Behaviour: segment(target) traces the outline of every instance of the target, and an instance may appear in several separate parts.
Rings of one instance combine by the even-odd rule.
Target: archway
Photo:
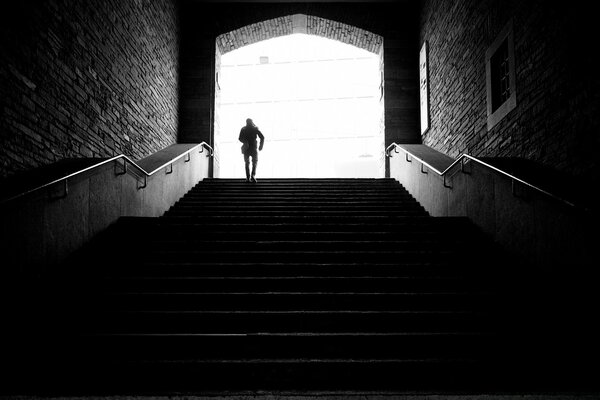
[[[231,65],[222,66],[221,59],[257,46],[262,48],[267,42],[291,41],[298,54],[302,40],[318,41],[315,46],[336,44],[342,48],[341,56],[333,56],[335,47],[330,47],[330,57],[316,56],[306,58],[299,54],[291,61],[280,57],[277,61],[263,57],[244,64],[245,70],[250,69],[276,71],[287,73],[293,69],[297,81],[307,73],[297,74],[299,66],[318,72],[312,82],[304,83],[300,94],[283,99],[280,93],[268,99],[269,93],[241,102],[245,109],[256,111],[260,103],[270,102],[267,114],[278,114],[280,122],[276,129],[265,132],[271,145],[266,147],[272,152],[264,158],[263,171],[269,176],[286,177],[299,176],[322,177],[342,176],[347,177],[383,177],[385,173],[384,155],[383,38],[377,35],[352,26],[312,16],[297,14],[247,26],[217,37],[216,50],[215,114],[214,118],[215,176],[231,177],[231,162],[242,162],[236,135],[247,115],[240,115],[235,122],[230,120],[232,106],[226,90]],[[360,85],[370,84],[370,92],[348,93],[348,87],[342,95],[338,92],[323,96],[324,85],[331,90],[341,87],[340,77],[358,70],[366,64],[370,65],[370,79],[361,78]],[[369,119],[370,123],[343,128],[345,119],[359,118]],[[292,126],[293,121],[304,121],[308,125],[315,124],[323,129],[312,129],[308,132],[301,126]],[[281,167],[270,168],[268,162],[275,158],[275,151],[284,162]],[[303,157],[312,157],[314,162],[302,163],[306,167],[298,168],[291,164]],[[345,129],[345,134],[340,135],[331,127],[336,125],[336,116],[341,129]],[[286,150],[284,144],[294,145],[294,151]],[[313,87],[314,95],[307,94],[307,86]],[[328,162],[324,157],[337,158],[336,163]],[[318,71],[319,66],[328,66],[330,72],[327,76],[327,68]],[[268,127],[273,128],[275,122],[268,120]],[[312,145],[309,140],[319,140],[318,144]],[[293,108],[285,112],[285,103]],[[332,66],[340,72],[331,74]],[[226,102],[221,110],[222,96]],[[327,82],[322,79],[329,79],[337,82]],[[237,150],[233,160],[233,149]]]

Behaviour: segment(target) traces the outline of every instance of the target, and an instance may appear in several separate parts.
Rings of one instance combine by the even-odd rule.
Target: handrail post
[[[447,184],[446,174],[443,174],[443,186],[447,188],[452,189],[452,185]]]
[[[127,163],[124,159],[123,163],[123,167],[121,171],[118,171],[117,166],[121,165],[119,164],[121,163],[117,160],[115,160],[115,167],[114,165],[115,172],[115,176],[118,176],[123,175],[127,173]]]
[[[511,191],[513,196],[524,200],[527,200],[527,198],[529,186],[523,185],[517,185],[520,183],[516,180],[511,178]],[[517,187],[519,186],[523,187],[522,188],[522,192],[520,193],[517,192]]]
[[[464,157],[462,157],[461,160],[461,172],[467,175],[469,175],[471,174],[470,170],[469,173],[465,168],[465,164],[468,162],[468,158]],[[466,159],[467,161],[465,161]]]
[[[394,142],[387,146],[384,151],[385,157],[391,158],[392,156],[391,151],[393,146],[394,152],[394,153],[398,154],[399,153],[398,148],[399,147],[397,143]]]
[[[62,199],[67,197],[69,193],[68,179],[63,179],[65,180],[62,180],[63,185],[61,186],[63,187],[62,194],[54,196],[52,195],[52,191],[48,191],[48,196],[50,200],[55,200]]]
[[[206,148],[208,151],[207,157],[212,157],[214,152],[213,148],[207,143],[205,142],[201,142],[201,149],[199,152],[199,153],[203,153],[204,152],[204,148]]]
[[[147,175],[143,175],[143,185],[138,185],[137,189],[140,190],[138,189],[143,189],[147,187]]]

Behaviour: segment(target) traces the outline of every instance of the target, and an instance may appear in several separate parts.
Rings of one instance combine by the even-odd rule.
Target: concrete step
[[[471,393],[480,393],[491,388],[500,388],[511,391],[529,386],[522,384],[523,379],[512,379],[516,369],[465,358],[452,359],[442,358],[386,360],[370,359],[353,360],[311,358],[313,359],[181,360],[143,361],[102,363],[91,365],[74,362],[57,371],[48,365],[48,374],[40,389],[46,392],[76,395],[93,387],[95,395],[102,395],[118,393],[128,395],[143,393],[167,396],[175,393],[188,396],[202,394],[212,397],[235,393],[244,393],[242,398],[255,397],[254,393],[270,393],[269,399],[278,392],[307,394],[315,391],[321,399],[324,393],[332,393],[344,388],[344,393],[385,392],[402,391],[406,393],[465,393],[465,388]],[[504,368],[509,372],[500,374]],[[519,367],[517,373],[523,373]]]
[[[368,199],[389,198],[395,195],[398,200],[415,201],[407,192],[403,191],[385,190],[387,191],[369,193],[358,188],[354,190],[328,190],[327,188],[319,189],[308,189],[302,190],[290,188],[291,189],[269,189],[255,190],[233,189],[225,189],[215,188],[207,189],[203,188],[202,190],[195,190],[193,189],[184,196],[185,199],[200,199],[207,195],[207,198],[229,196],[235,198],[241,198],[245,197],[253,199],[259,199],[272,198],[276,199],[283,198],[311,198],[316,200],[323,199],[332,199],[335,195],[341,200],[352,199],[357,198]]]
[[[406,201],[417,202],[410,194],[403,192],[394,192],[390,193],[380,192],[362,192],[354,194],[351,196],[340,196],[334,193],[326,192],[319,193],[318,195],[300,194],[290,195],[285,193],[261,192],[255,192],[244,194],[237,196],[231,196],[220,191],[200,193],[189,192],[180,200],[201,201],[215,201],[219,200],[228,201],[252,201],[256,200],[271,201],[328,201],[332,202],[339,201],[353,201],[357,202],[364,201],[377,201],[400,202]]]
[[[393,178],[337,178],[333,177],[315,178],[272,178],[268,177],[266,178],[261,178],[261,182],[269,182],[273,183],[282,182],[293,182],[298,184],[309,183],[330,182],[347,183],[360,182],[377,184],[375,183],[387,183],[400,184]],[[198,184],[211,184],[246,183],[245,179],[241,178],[206,178]]]
[[[216,187],[239,187],[251,190],[255,189],[277,187],[292,187],[296,188],[317,187],[344,188],[350,187],[373,188],[384,188],[405,189],[397,183],[399,182],[374,180],[370,181],[354,181],[316,180],[307,180],[303,181],[295,180],[265,180],[261,179],[260,184],[250,184],[244,180],[232,181],[209,181],[205,180],[199,183],[195,188]]]
[[[494,277],[493,273],[477,266],[471,267],[461,263],[453,265],[446,259],[437,263],[412,263],[400,260],[388,264],[366,263],[286,263],[278,262],[268,263],[264,262],[250,263],[246,262],[228,263],[220,261],[212,262],[183,262],[177,263],[173,261],[159,262],[155,260],[150,260],[144,263],[140,262],[131,264],[127,264],[116,262],[111,265],[101,264],[101,268],[91,272],[94,279],[99,276],[194,277],[291,277],[303,276],[324,277],[346,276],[351,277],[370,277],[403,276],[423,277],[440,276],[444,277],[465,276],[481,279]]]
[[[350,179],[266,179],[252,185],[239,180],[207,180],[198,183],[161,218],[122,218],[98,237],[56,279],[45,286],[54,297],[39,307],[46,325],[62,328],[43,337],[50,344],[31,347],[44,350],[34,364],[37,379],[45,382],[46,394],[59,387],[61,396],[69,391],[122,393],[183,394],[245,390],[255,394],[263,390],[441,390],[445,391],[492,387],[528,370],[522,356],[516,368],[513,330],[501,308],[511,301],[510,293],[500,295],[503,280],[495,280],[499,267],[491,252],[492,244],[465,218],[431,218],[396,180]]]
[[[159,261],[186,262],[265,262],[269,263],[278,262],[298,262],[307,263],[321,262],[325,263],[338,262],[366,262],[371,261],[376,263],[389,262],[399,259],[409,262],[440,262],[450,257],[460,258],[456,251],[410,250],[366,250],[362,251],[330,250],[317,251],[303,250],[270,251],[248,250],[225,250],[221,251],[208,249],[190,249],[169,251],[161,249],[153,249],[153,251],[128,256],[130,261],[144,261],[148,260]],[[455,262],[474,263],[474,260],[458,260]]]
[[[281,202],[277,203],[271,202],[258,202],[254,203],[240,202],[213,202],[215,203],[181,201],[175,204],[173,208],[196,208],[206,210],[273,210],[277,211],[292,210],[346,210],[351,211],[355,210],[372,211],[378,210],[383,212],[401,210],[423,210],[421,206],[417,203],[413,204],[398,203],[394,204],[383,204],[375,202],[359,204],[357,203],[333,202],[328,203],[310,202]]]
[[[399,360],[439,358],[454,359],[459,358],[482,359],[490,356],[490,351],[497,352],[494,346],[500,346],[502,342],[496,335],[481,333],[430,333],[426,332],[400,333],[392,333],[383,334],[361,333],[344,333],[324,334],[320,333],[288,334],[273,334],[267,333],[251,335],[241,334],[210,334],[110,334],[73,337],[72,342],[90,349],[87,355],[102,360],[110,359],[125,360],[188,360],[192,361],[209,360],[256,360],[261,359],[284,360],[288,359],[357,360]]]
[[[251,251],[309,251],[313,252],[320,251],[373,251],[380,250],[384,251],[392,247],[397,251],[409,250],[414,251],[450,251],[456,247],[456,241],[448,242],[441,240],[434,241],[428,240],[396,240],[392,239],[384,240],[330,240],[315,238],[311,240],[280,240],[272,234],[266,237],[243,240],[204,240],[197,238],[184,238],[177,240],[172,239],[162,240],[157,239],[151,242],[154,246],[162,251],[170,251],[181,250],[181,252],[208,249],[212,251],[227,250],[242,251],[246,250]],[[435,245],[435,250],[431,249]]]
[[[467,333],[494,332],[497,328],[494,324],[493,317],[485,313],[472,311],[302,311],[132,311],[93,313],[80,316],[80,328],[99,333],[143,333],[152,334],[167,333],[190,334],[198,333],[211,334],[253,334],[269,332],[274,333],[301,333],[314,332],[327,333],[352,332],[356,333],[377,332],[383,333],[398,332],[460,332]]]
[[[117,223],[111,227],[111,234],[118,233],[118,230],[137,230],[143,233],[149,229],[156,233],[160,229],[169,229],[173,231],[186,230],[212,231],[219,230],[236,231],[242,229],[247,230],[250,223],[258,231],[286,230],[290,231],[315,232],[323,231],[336,232],[407,232],[434,232],[443,233],[449,237],[462,235],[466,233],[478,233],[471,237],[481,237],[481,232],[476,229],[464,219],[442,218],[434,218],[420,215],[418,216],[392,217],[366,217],[362,216],[350,218],[329,217],[320,219],[294,218],[281,216],[280,218],[272,217],[264,218],[244,216],[233,220],[224,219],[222,216],[213,218],[209,216],[202,220],[192,218],[172,216],[153,219],[124,217],[119,219]]]
[[[423,231],[401,230],[395,231],[391,230],[383,231],[377,226],[371,226],[374,231],[364,230],[359,226],[354,230],[343,230],[338,226],[338,231],[329,230],[317,231],[311,231],[306,227],[296,227],[295,230],[284,229],[290,227],[279,225],[242,226],[238,225],[229,226],[217,225],[208,226],[204,225],[190,226],[186,224],[179,227],[162,227],[153,230],[157,235],[146,235],[149,241],[156,244],[185,241],[189,241],[190,245],[201,242],[211,242],[215,243],[231,241],[273,241],[298,242],[302,241],[313,242],[357,242],[364,241],[367,236],[376,242],[385,242],[391,244],[395,242],[416,242],[425,243],[431,246],[435,246],[447,243],[455,244],[469,242],[477,242],[476,238],[465,237],[461,235],[448,236],[443,233],[430,230]]]
[[[243,212],[238,215],[232,215],[228,214],[216,215],[208,213],[200,214],[172,214],[168,213],[161,218],[161,222],[165,222],[169,221],[177,224],[196,224],[205,223],[210,225],[219,224],[249,224],[253,225],[260,224],[284,224],[290,226],[294,226],[298,224],[325,225],[323,226],[336,225],[344,225],[342,226],[368,224],[368,225],[381,224],[384,226],[410,225],[415,223],[416,219],[427,218],[429,216],[421,214],[391,215],[363,214],[345,214],[340,212],[335,214],[319,213],[315,213],[311,215],[304,213],[296,213],[296,215],[280,215],[273,213],[270,215],[260,214],[246,215]],[[434,223],[433,221],[421,220],[418,225],[430,225]]]
[[[204,293],[250,293],[273,292],[331,293],[385,293],[408,292],[420,293],[458,291],[479,291],[485,289],[480,282],[458,277],[399,277],[395,276],[385,277],[314,277],[297,276],[293,277],[143,277],[128,277],[106,278],[98,283],[102,287],[112,291],[161,292]]]
[[[245,185],[198,185],[187,192],[189,193],[213,192],[233,190],[236,191],[244,191],[250,193],[275,192],[295,191],[299,192],[306,191],[317,191],[324,194],[327,192],[334,193],[344,192],[344,191],[357,193],[363,195],[368,195],[388,193],[405,194],[409,192],[402,187],[394,185],[373,185],[349,185],[345,186],[324,184],[320,185]]]
[[[112,310],[143,311],[157,310],[162,311],[272,311],[292,311],[301,309],[307,311],[331,311],[335,310],[360,311],[425,311],[430,310],[453,311],[483,311],[496,305],[496,298],[493,294],[480,292],[394,292],[388,293],[348,292],[344,293],[318,292],[279,292],[251,293],[229,292],[225,293],[195,292],[168,292],[161,288],[161,291],[147,292],[124,292],[106,293],[99,296],[96,305]]]
[[[419,209],[397,210],[367,210],[338,208],[336,209],[304,209],[292,208],[276,209],[272,208],[264,209],[250,209],[240,208],[208,210],[204,208],[193,208],[189,209],[176,207],[168,210],[165,214],[167,216],[182,216],[215,217],[223,216],[227,217],[248,216],[261,217],[265,218],[272,217],[295,217],[293,216],[323,218],[340,216],[346,219],[356,217],[381,217],[379,218],[391,217],[414,216],[427,215],[426,211]]]

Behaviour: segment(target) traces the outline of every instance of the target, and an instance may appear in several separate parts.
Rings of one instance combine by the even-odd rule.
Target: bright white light
[[[215,136],[215,144],[219,152],[219,177],[244,177],[244,170],[238,135],[247,118],[252,118],[266,137],[264,150],[259,154],[258,175],[262,177],[384,177],[383,103],[380,86],[380,61],[379,56],[356,47],[316,36],[295,34],[253,44],[225,54],[221,59],[221,71],[219,75],[220,101],[218,115],[220,130]]]

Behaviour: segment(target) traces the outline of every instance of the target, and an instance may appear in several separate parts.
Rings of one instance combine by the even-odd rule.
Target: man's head
[[[252,126],[254,125],[252,120],[251,118],[247,118],[246,121],[246,125],[248,126]]]

